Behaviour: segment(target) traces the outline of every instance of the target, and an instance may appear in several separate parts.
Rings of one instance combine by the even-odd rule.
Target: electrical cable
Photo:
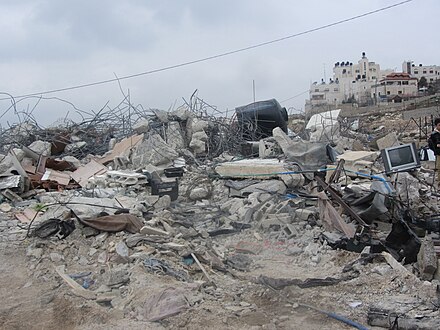
[[[42,95],[95,86],[132,78],[165,71],[212,60],[223,57],[265,46],[283,41],[322,30],[338,25],[358,19],[378,13],[392,8],[406,4],[415,0],[406,0],[358,15],[314,28],[310,29],[304,31],[268,41],[237,49],[198,59],[164,67],[147,71],[115,78],[77,85],[68,87],[54,89],[41,92],[32,93],[14,97],[19,98]],[[0,100],[5,100],[10,98],[0,98]]]

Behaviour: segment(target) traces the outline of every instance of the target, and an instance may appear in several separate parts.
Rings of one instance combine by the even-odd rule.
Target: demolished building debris
[[[334,306],[332,295],[338,296],[341,307],[336,311],[361,323],[387,327],[390,314],[403,322],[440,325],[438,320],[440,276],[438,266],[440,251],[438,193],[432,183],[433,171],[423,165],[411,172],[386,174],[378,150],[371,150],[363,132],[347,129],[339,111],[329,113],[329,117],[314,117],[306,127],[312,134],[287,135],[287,127],[272,126],[269,134],[254,131],[255,127],[228,123],[228,119],[204,115],[188,106],[172,112],[156,110],[142,116],[121,131],[111,119],[105,124],[95,118],[86,124],[43,129],[26,122],[10,128],[0,138],[0,213],[9,217],[8,226],[0,227],[3,242],[26,239],[28,261],[35,277],[62,278],[75,295],[101,307],[121,311],[123,317],[142,322],[181,322],[181,316],[203,308],[223,310],[228,316],[225,326],[275,325],[288,328],[289,319],[297,315],[296,309],[327,302],[327,308]],[[384,135],[376,143],[384,149],[408,142],[408,134]],[[273,313],[278,317],[265,316],[246,322],[265,309],[264,299],[285,304]],[[250,141],[245,135],[259,138],[260,154],[250,156],[243,153],[241,147]],[[297,293],[299,301],[293,302],[277,295],[280,290]],[[325,287],[329,295],[312,291],[317,287]],[[342,293],[344,285],[354,289],[350,294]],[[244,121],[247,108],[239,109]],[[307,294],[323,298],[322,303]],[[364,150],[350,150],[350,145]]]

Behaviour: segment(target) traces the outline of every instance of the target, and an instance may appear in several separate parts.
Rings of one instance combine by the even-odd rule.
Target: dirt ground
[[[87,272],[95,274],[96,285],[88,290],[98,292],[103,280],[102,274],[110,270],[110,266],[93,261],[87,264],[80,264],[77,255],[88,256],[94,238],[84,238],[79,229],[63,240],[39,240],[33,238],[11,241],[12,234],[4,231],[0,238],[7,239],[0,243],[0,294],[2,301],[0,308],[0,329],[199,329],[247,329],[251,330],[276,329],[352,329],[352,327],[307,306],[333,313],[366,326],[369,307],[378,307],[394,309],[409,317],[438,317],[436,288],[434,283],[421,281],[409,271],[398,272],[381,259],[367,264],[354,263],[353,271],[343,273],[343,268],[359,258],[359,254],[342,250],[334,250],[314,239],[319,229],[308,229],[301,234],[301,240],[308,243],[300,253],[294,251],[297,243],[292,246],[263,233],[258,239],[253,228],[237,234],[216,237],[210,244],[231,251],[238,247],[254,249],[253,253],[246,254],[251,263],[246,272],[230,268],[225,273],[205,265],[213,282],[208,283],[195,263],[189,270],[191,282],[182,282],[168,275],[147,272],[140,260],[119,264],[130,272],[130,282],[117,290],[121,295],[110,304],[101,304],[96,301],[75,296],[70,288],[55,271],[55,266],[64,265],[68,274]],[[141,317],[144,305],[157,290],[171,287],[184,291],[189,309],[156,322],[148,322]],[[303,287],[292,285],[277,290],[260,280],[262,276],[273,279],[293,279],[301,281],[313,278],[332,278],[342,280],[327,286]],[[124,235],[112,234],[105,240],[109,244],[124,239]],[[39,248],[43,252],[37,259],[28,252],[36,253]],[[65,259],[58,261],[52,260],[57,252]],[[313,257],[320,259],[312,262]]]
[[[0,291],[3,301],[0,308],[0,329],[7,329],[195,329],[204,329],[208,328],[223,329],[344,329],[350,328],[319,313],[291,302],[299,300],[317,303],[324,298],[331,298],[331,294],[320,289],[305,289],[274,291],[261,286],[259,290],[245,291],[250,287],[248,282],[238,279],[232,282],[230,278],[221,276],[217,279],[219,287],[234,284],[234,290],[242,290],[242,299],[256,305],[258,309],[240,314],[237,310],[224,308],[223,301],[208,301],[185,312],[157,323],[145,322],[131,318],[120,311],[101,306],[72,295],[65,283],[50,276],[35,279],[27,261],[25,244],[12,245],[1,242],[0,249]],[[274,272],[272,267],[280,263],[267,263],[269,273]],[[246,274],[250,279],[254,273]]]

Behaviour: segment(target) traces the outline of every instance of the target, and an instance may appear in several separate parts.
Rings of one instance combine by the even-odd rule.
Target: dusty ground
[[[3,298],[0,310],[0,329],[107,329],[111,328],[150,329],[176,328],[191,329],[205,329],[209,326],[218,329],[257,329],[261,326],[268,329],[272,328],[287,329],[340,329],[349,328],[320,314],[301,307],[293,308],[289,296],[295,299],[295,294],[290,293],[276,292],[263,288],[258,292],[244,292],[247,301],[257,305],[259,310],[248,312],[238,317],[232,312],[228,313],[218,307],[216,303],[209,302],[199,307],[157,324],[138,321],[128,318],[124,318],[123,314],[96,305],[94,306],[71,295],[66,287],[58,282],[40,280],[32,278],[26,263],[25,248],[16,246],[12,249],[6,244],[0,244],[0,293]],[[317,296],[310,292],[310,298],[316,302]]]
[[[63,241],[44,242],[42,257],[37,260],[27,255],[30,245],[35,243],[34,237],[18,243],[3,241],[0,245],[0,294],[3,299],[0,309],[0,329],[222,329],[351,329],[351,327],[304,306],[308,305],[337,314],[366,326],[368,309],[373,305],[399,309],[410,316],[423,314],[432,316],[439,315],[432,303],[436,298],[434,284],[421,281],[410,273],[398,273],[382,262],[355,266],[356,272],[338,284],[323,287],[303,288],[292,285],[277,291],[256,281],[260,275],[278,279],[343,278],[342,268],[360,256],[356,253],[334,250],[317,242],[307,245],[303,253],[291,253],[292,246],[263,233],[261,239],[256,239],[254,230],[250,229],[239,234],[220,236],[214,240],[213,244],[231,250],[246,243],[255,249],[255,254],[247,254],[252,262],[248,271],[229,270],[226,274],[216,270],[208,270],[215,285],[207,285],[202,273],[195,264],[190,272],[193,283],[185,283],[166,275],[148,273],[140,262],[134,261],[122,265],[130,270],[130,283],[118,291],[130,293],[115,301],[113,307],[98,304],[94,301],[74,296],[69,286],[55,273],[54,268],[58,264],[50,259],[50,253],[62,251],[65,258],[62,262],[70,274],[88,270],[96,275],[97,285],[102,279],[98,276],[108,267],[93,263],[81,265],[70,257],[83,249],[86,256],[92,239],[81,238],[81,231],[76,232]],[[188,310],[158,322],[147,322],[138,317],[144,302],[157,290],[170,287],[184,289],[190,306]],[[310,253],[316,248],[320,262],[311,262]],[[119,240],[123,237],[112,234],[106,241]],[[302,233],[313,237],[317,229]],[[6,238],[11,236],[3,232],[1,237]]]

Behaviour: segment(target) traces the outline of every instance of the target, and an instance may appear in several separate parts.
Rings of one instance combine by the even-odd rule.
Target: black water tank
[[[255,102],[245,106],[237,107],[235,110],[237,115],[237,119],[239,127],[244,139],[248,141],[257,140],[271,136],[272,136],[272,130],[276,127],[280,127],[287,135],[287,127],[288,117],[286,109],[280,105],[278,101],[274,99]]]

